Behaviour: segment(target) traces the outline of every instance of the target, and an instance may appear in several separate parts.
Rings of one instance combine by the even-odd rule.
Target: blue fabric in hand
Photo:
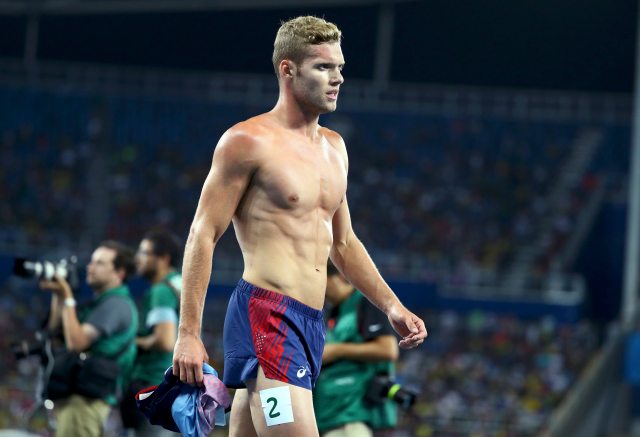
[[[181,433],[185,436],[199,437],[208,435],[215,425],[226,425],[225,413],[229,408],[231,400],[226,387],[218,378],[216,370],[204,362],[203,366],[204,380],[204,387],[196,387],[181,382],[173,373],[172,367],[166,370],[163,381],[159,386],[154,386],[141,390],[136,396],[137,405],[143,414],[147,417],[151,424],[159,425],[166,429]]]

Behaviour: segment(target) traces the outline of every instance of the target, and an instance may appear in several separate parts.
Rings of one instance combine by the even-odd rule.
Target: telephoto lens
[[[13,274],[20,277],[29,278],[34,278],[40,280],[53,280],[56,276],[66,280],[74,287],[77,279],[77,259],[74,255],[70,257],[62,259],[56,262],[48,261],[35,261],[17,257],[14,261]]]
[[[387,399],[392,399],[402,410],[409,410],[415,402],[417,394],[411,390],[404,388],[400,384],[395,382],[392,378],[387,375],[376,375],[373,379],[368,388],[366,397],[370,402],[377,403],[383,402]]]

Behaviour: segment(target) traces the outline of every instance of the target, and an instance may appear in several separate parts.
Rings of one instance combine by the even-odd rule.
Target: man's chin
[[[337,107],[337,104],[334,103],[332,104],[327,105],[323,108],[322,109],[321,114],[331,113],[336,111]]]
[[[92,289],[97,290],[95,289],[100,289],[102,284],[101,284],[98,282],[88,279],[87,278],[86,284]]]
[[[155,277],[155,272],[150,272],[146,271],[144,272],[138,272],[138,275],[142,278],[148,281],[152,281]]]

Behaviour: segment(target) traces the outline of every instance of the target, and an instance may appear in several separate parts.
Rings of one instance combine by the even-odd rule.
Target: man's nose
[[[338,70],[337,69],[336,74],[333,75],[331,82],[332,85],[339,85],[343,83],[344,82],[344,78],[340,70]]]

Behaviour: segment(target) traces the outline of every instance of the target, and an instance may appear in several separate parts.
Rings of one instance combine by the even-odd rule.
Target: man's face
[[[135,258],[137,273],[141,276],[147,279],[151,279],[155,276],[157,269],[158,257],[154,253],[153,243],[149,240],[143,239],[140,244]]]
[[[112,249],[104,247],[98,247],[93,253],[90,261],[87,267],[87,276],[86,280],[88,285],[95,290],[103,290],[114,284],[121,282],[121,278],[113,263],[116,255],[116,251]]]
[[[293,80],[293,92],[298,101],[308,110],[319,114],[336,111],[339,88],[344,81],[341,71],[345,62],[339,43],[325,43],[317,45],[310,45],[307,50],[307,55],[301,63],[296,68]]]

